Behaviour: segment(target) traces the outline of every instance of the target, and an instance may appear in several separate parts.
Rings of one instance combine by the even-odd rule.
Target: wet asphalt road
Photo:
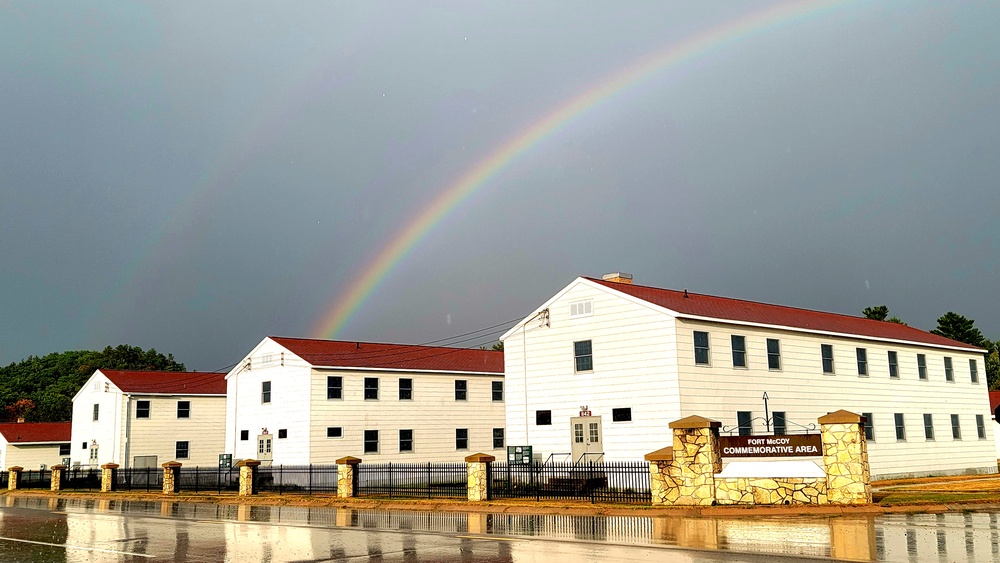
[[[271,562],[316,561],[407,562],[430,561],[539,562],[736,561],[751,562],[829,559],[903,561],[1000,561],[997,514],[900,515],[887,517],[703,518],[586,517],[414,512],[152,502],[62,499],[39,497],[5,497],[0,508],[0,562],[207,561]]]

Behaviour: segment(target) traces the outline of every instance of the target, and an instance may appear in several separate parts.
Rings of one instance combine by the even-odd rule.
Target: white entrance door
[[[272,439],[273,435],[268,434],[258,435],[258,447],[257,460],[262,462],[262,465],[268,466],[271,464],[272,456]]]
[[[571,450],[574,463],[583,462],[599,462],[604,451],[602,439],[601,417],[597,416],[577,417],[571,418]]]

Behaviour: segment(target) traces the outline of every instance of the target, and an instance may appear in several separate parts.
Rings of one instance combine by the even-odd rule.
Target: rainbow
[[[847,3],[843,1],[809,1],[800,3],[782,4],[738,18],[655,53],[598,83],[536,121],[475,164],[446,188],[384,246],[342,293],[337,296],[332,306],[315,326],[312,335],[316,338],[334,338],[400,262],[441,220],[520,156],[557,132],[598,104],[658,73],[727,47],[747,37],[774,27],[818,14]]]

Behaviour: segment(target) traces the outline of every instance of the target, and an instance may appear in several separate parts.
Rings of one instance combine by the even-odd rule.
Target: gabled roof
[[[99,372],[103,374],[124,393],[149,394],[208,395],[227,395],[227,384],[225,380],[226,373],[186,372],[158,371],[125,371],[100,369]]]
[[[810,331],[860,336],[961,349],[970,351],[985,352],[979,348],[901,324],[852,316],[694,293],[613,282],[591,278],[583,279],[670,310],[685,316],[785,327]]]
[[[8,443],[68,443],[71,439],[71,422],[26,422],[24,423],[0,423],[0,432]]]
[[[411,345],[321,340],[280,337],[268,337],[315,367],[386,369],[486,373],[504,374],[503,352],[499,351]]]

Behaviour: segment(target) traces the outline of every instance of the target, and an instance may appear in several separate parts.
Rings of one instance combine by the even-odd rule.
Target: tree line
[[[992,390],[1000,389],[1000,340],[991,340],[986,338],[979,329],[974,326],[974,321],[954,312],[950,311],[937,319],[937,327],[931,333],[987,350],[985,366],[988,388]],[[889,317],[889,308],[883,305],[864,308],[862,312],[865,318],[907,325],[896,316]]]
[[[6,421],[16,421],[19,417],[28,421],[67,421],[71,419],[72,409],[72,398],[97,369],[186,371],[184,364],[176,362],[171,354],[164,355],[154,349],[144,350],[136,346],[120,345],[113,348],[109,346],[102,351],[70,351],[49,354],[42,357],[31,356],[19,362],[0,368],[0,412]]]

